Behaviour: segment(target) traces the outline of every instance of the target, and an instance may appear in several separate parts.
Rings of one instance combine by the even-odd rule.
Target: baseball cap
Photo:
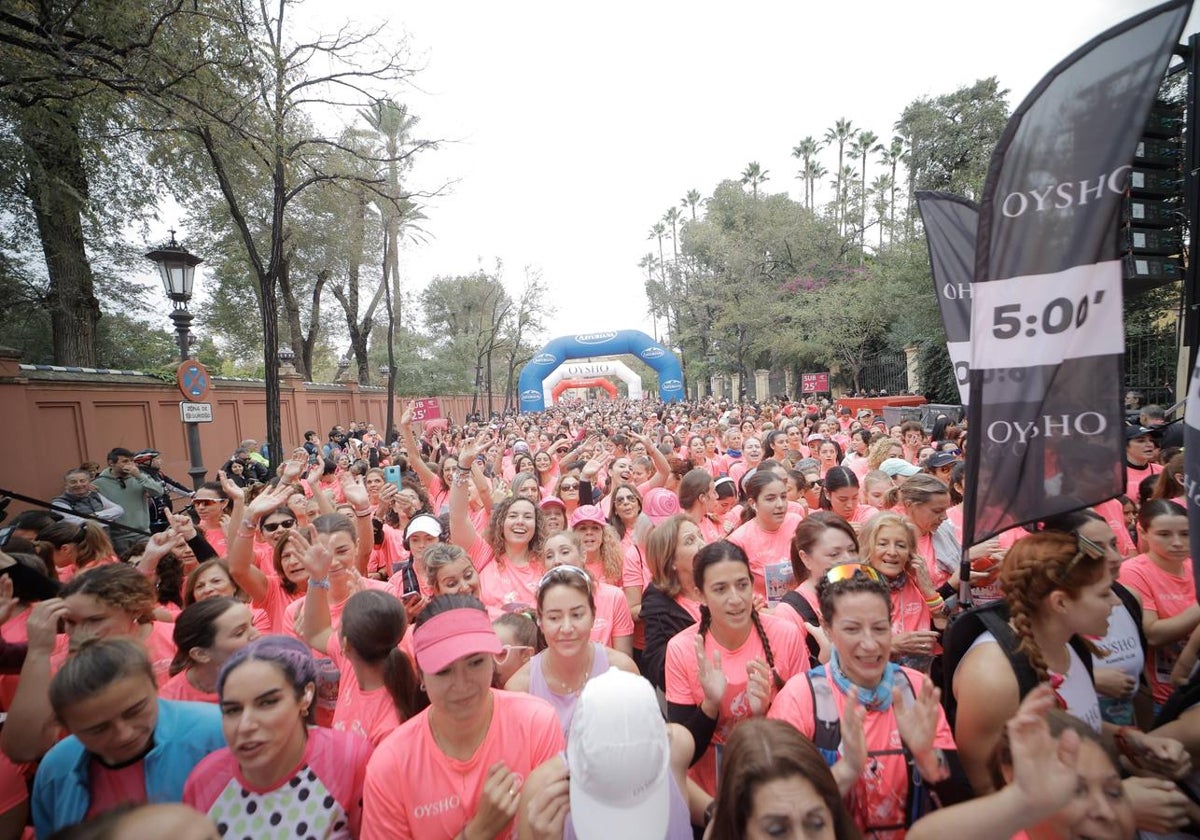
[[[539,506],[543,511],[550,507],[556,506],[561,508],[565,511],[566,506],[561,498],[554,496],[547,496],[540,501]]]
[[[670,751],[667,730],[652,687],[646,679],[612,668],[605,673],[587,681],[576,706],[567,743],[567,758],[572,823],[579,840],[606,840],[612,836],[626,840],[660,840],[667,835],[670,813]]]
[[[569,525],[573,529],[584,523],[590,523],[602,526],[608,524],[601,508],[595,505],[581,505],[570,515]]]
[[[1125,427],[1124,432],[1125,440],[1129,441],[1139,437],[1157,434],[1160,430],[1138,425],[1136,426],[1129,426]]]
[[[909,477],[920,472],[919,468],[904,459],[898,458],[888,458],[883,461],[879,469],[891,477],[899,476]]]
[[[404,537],[407,541],[414,533],[422,533],[437,538],[442,537],[442,528],[438,519],[430,514],[418,514],[412,518],[405,529]]]
[[[642,500],[642,511],[656,526],[672,516],[680,513],[681,509],[677,494],[665,488],[655,487],[647,491]]]
[[[462,657],[480,653],[495,655],[503,651],[503,646],[492,626],[486,610],[469,607],[459,607],[439,613],[416,627],[413,633],[413,646],[417,663],[422,672],[428,674],[437,673]]]
[[[927,459],[927,466],[932,469],[938,469],[958,462],[958,456],[949,452],[937,452]]]

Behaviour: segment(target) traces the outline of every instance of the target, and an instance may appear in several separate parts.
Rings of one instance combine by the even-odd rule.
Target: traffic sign
[[[176,380],[180,391],[186,400],[193,402],[198,402],[204,399],[210,391],[211,378],[209,373],[203,364],[194,360],[189,360],[180,364],[177,370]]]
[[[212,403],[206,403],[182,401],[180,404],[180,410],[181,420],[186,423],[208,423],[213,422],[213,418]]]

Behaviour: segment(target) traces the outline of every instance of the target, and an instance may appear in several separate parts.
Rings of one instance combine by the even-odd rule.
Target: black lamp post
[[[176,331],[181,363],[189,360],[191,341],[190,327],[193,317],[186,307],[192,297],[195,269],[203,260],[189,252],[175,241],[175,231],[171,230],[170,242],[146,253],[145,257],[155,263],[158,268],[165,292],[173,306],[170,316]],[[203,465],[197,423],[185,423],[191,466],[188,471],[196,488],[203,483],[206,471]]]

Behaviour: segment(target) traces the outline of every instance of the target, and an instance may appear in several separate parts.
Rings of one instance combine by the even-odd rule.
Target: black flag
[[[1123,358],[1122,273],[1117,241],[1118,218],[1134,150],[1170,58],[1190,12],[1192,0],[1173,0],[1117,25],[1074,52],[1042,80],[1011,117],[992,157],[980,207],[972,318],[968,456],[963,542],[968,547],[1011,527],[1113,498],[1124,490],[1121,383]]]
[[[971,301],[971,284],[974,276],[976,241],[979,214],[977,204],[959,196],[941,192],[920,191],[915,194],[924,225],[931,264],[932,275],[947,339],[947,347],[959,389],[961,404],[968,405],[969,396]]]

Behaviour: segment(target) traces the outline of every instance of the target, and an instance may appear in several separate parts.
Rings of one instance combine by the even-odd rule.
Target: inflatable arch
[[[643,386],[641,377],[620,360],[612,359],[563,364],[552,371],[542,382],[543,397],[547,405],[557,400],[552,398],[555,386],[564,379],[573,379],[607,377],[616,377],[626,383],[630,399],[639,400],[643,398]]]
[[[522,412],[537,412],[545,409],[546,401],[542,383],[554,370],[568,360],[591,357],[633,354],[656,370],[659,380],[659,398],[665,402],[681,401],[684,394],[680,362],[674,354],[642,332],[633,329],[615,332],[589,333],[558,337],[552,340],[524,366],[519,378],[519,407]]]
[[[568,390],[575,389],[602,388],[614,400],[618,398],[618,389],[610,380],[602,377],[598,378],[564,379],[555,384],[551,394],[552,403],[556,403],[563,393]]]

